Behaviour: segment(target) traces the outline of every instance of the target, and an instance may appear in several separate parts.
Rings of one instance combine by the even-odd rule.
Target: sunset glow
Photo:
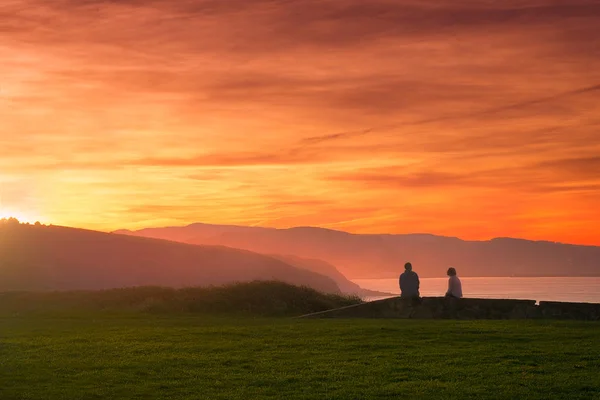
[[[32,217],[27,215],[28,214],[13,211],[0,209],[0,220],[5,219],[16,218],[19,222],[24,223],[28,223],[32,224],[39,221],[39,218]]]
[[[104,230],[187,224],[195,222],[282,227],[310,225],[363,233],[398,233],[423,232],[477,239],[506,236],[600,245],[600,15],[599,2],[588,0],[471,1],[357,0],[269,1],[265,0],[123,1],[77,1],[7,0],[0,7],[0,219],[12,215],[28,223],[40,218],[50,223]]]

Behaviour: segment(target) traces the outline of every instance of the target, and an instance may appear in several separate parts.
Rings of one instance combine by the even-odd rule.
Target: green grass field
[[[0,399],[321,399],[600,399],[600,324],[579,322],[514,321],[306,320],[282,318],[222,317],[181,314],[171,316],[142,313],[97,313],[46,316],[39,314],[5,315],[0,317]]]

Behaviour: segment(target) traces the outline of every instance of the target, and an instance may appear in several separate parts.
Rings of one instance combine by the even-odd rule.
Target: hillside
[[[321,260],[304,258],[292,255],[288,255],[270,254],[271,257],[278,259],[290,265],[325,275],[333,279],[343,293],[361,296],[383,296],[390,295],[390,293],[375,291],[362,288],[360,286],[349,280],[331,264]]]
[[[392,293],[380,292],[374,290],[364,289],[355,283],[349,280],[333,265],[322,260],[304,258],[292,255],[270,254],[268,255],[295,267],[311,271],[330,277],[338,286],[342,292],[342,293],[359,296],[383,296],[392,295]]]
[[[405,261],[410,261],[422,277],[443,277],[448,266],[455,266],[461,276],[600,276],[600,247],[575,245],[507,238],[499,238],[486,241],[467,241],[456,238],[422,234],[393,235],[389,234],[375,235],[350,234],[345,232],[309,227],[277,229],[194,224],[186,227],[147,229],[135,232],[119,231],[120,233],[177,240],[197,244],[223,245],[267,254],[272,253],[289,254],[307,258],[319,259],[336,266],[343,275],[350,278],[389,278],[398,276]]]
[[[91,290],[138,286],[159,286],[180,287],[218,285],[235,282],[244,282],[258,280],[276,280],[296,285],[304,285],[326,293],[341,293],[334,281],[326,276],[292,266],[280,260],[247,251],[215,246],[198,246],[168,241],[127,236],[54,226],[36,226],[0,223],[0,291],[71,290]]]

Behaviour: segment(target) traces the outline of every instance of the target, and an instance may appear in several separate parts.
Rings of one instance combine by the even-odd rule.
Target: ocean
[[[555,301],[600,303],[600,277],[461,277],[464,297],[475,298],[496,298],[527,299],[541,301]],[[399,294],[398,278],[391,279],[357,279],[352,281],[366,289]],[[421,296],[443,296],[447,288],[447,278],[422,278],[420,286]],[[373,300],[385,297],[372,297],[365,300]]]

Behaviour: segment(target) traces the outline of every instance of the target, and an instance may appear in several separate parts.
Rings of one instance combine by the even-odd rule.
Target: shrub
[[[161,287],[138,287],[114,289],[98,291],[0,293],[0,311],[16,313],[23,312],[99,311],[137,311],[159,313],[235,314],[261,316],[294,316],[361,303],[361,299],[357,297],[322,293],[307,287],[300,287],[277,281],[256,281],[245,283],[239,283],[215,287],[190,287],[178,289]]]

